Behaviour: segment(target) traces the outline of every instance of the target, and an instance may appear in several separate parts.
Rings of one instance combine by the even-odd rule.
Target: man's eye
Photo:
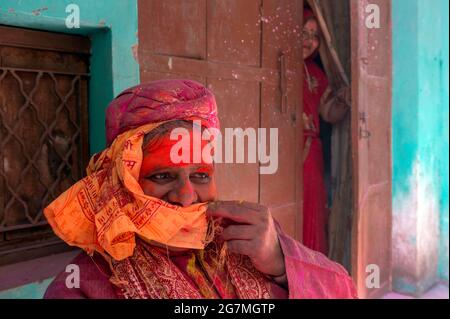
[[[198,172],[200,173],[195,173],[191,174],[191,178],[197,180],[204,182],[205,182],[209,181],[210,177],[209,174],[205,173],[202,173]]]
[[[158,173],[150,176],[147,178],[155,182],[167,182],[172,180],[174,178],[168,173]]]

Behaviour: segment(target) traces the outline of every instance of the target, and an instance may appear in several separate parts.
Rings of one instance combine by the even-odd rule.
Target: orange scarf
[[[185,208],[173,205],[156,198],[145,195],[138,182],[143,156],[142,145],[145,134],[153,130],[164,122],[153,124],[148,124],[126,132],[117,137],[109,148],[100,153],[93,156],[87,170],[88,176],[84,178],[75,184],[44,209],[44,213],[55,233],[69,245],[80,247],[92,255],[94,251],[104,254],[105,252],[115,260],[121,260],[133,255],[136,244],[135,237],[137,235],[150,242],[156,242],[173,247],[199,249],[203,249],[207,243],[208,223],[206,217],[206,204],[196,204]]]

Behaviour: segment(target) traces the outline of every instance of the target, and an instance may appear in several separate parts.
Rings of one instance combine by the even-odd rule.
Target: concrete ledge
[[[0,292],[32,283],[38,283],[55,276],[59,273],[64,270],[66,265],[82,250],[76,250],[72,251],[29,260],[27,261],[0,267]]]
[[[391,292],[383,296],[382,299],[449,299],[449,288],[447,285],[443,284],[438,284],[424,294],[417,298],[412,296],[402,294],[394,292]]]
[[[54,278],[52,277],[40,282],[33,283],[3,291],[0,291],[0,299],[42,299],[44,295],[47,288]]]

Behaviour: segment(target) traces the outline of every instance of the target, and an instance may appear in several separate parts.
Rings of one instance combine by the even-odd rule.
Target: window
[[[0,265],[37,257],[69,249],[66,245],[54,235],[43,214],[43,210],[50,202],[76,182],[83,177],[89,154],[88,141],[88,88],[90,45],[89,39],[83,37],[0,26],[2,37],[0,41]]]

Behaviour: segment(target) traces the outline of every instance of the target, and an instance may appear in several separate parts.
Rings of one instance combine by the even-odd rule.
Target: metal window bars
[[[30,69],[6,67],[0,67],[0,94],[10,94],[5,91],[5,82],[9,82],[9,87],[15,81],[16,85],[12,85],[14,90],[21,95],[24,101],[13,114],[8,114],[8,102],[4,97],[0,107],[0,234],[27,228],[36,228],[47,224],[42,210],[57,196],[83,176],[84,163],[82,154],[83,150],[82,144],[86,139],[85,125],[81,122],[87,118],[79,113],[85,111],[86,107],[82,107],[81,90],[81,81],[85,81],[89,75],[85,73],[62,72],[38,69]],[[51,94],[53,99],[57,98],[59,102],[54,109],[53,118],[50,122],[42,118],[41,112],[50,106],[36,103],[33,98],[40,90],[42,94]],[[19,131],[21,125],[29,125],[41,132],[37,144],[32,147],[26,142],[27,136]],[[30,78],[30,74],[34,79],[34,84],[28,92],[24,87],[24,77]],[[63,81],[70,83],[69,88],[66,92],[60,92],[60,85]],[[33,114],[34,120],[24,124],[25,113]],[[66,125],[61,131],[61,125],[56,124],[63,118]],[[12,161],[16,161],[14,169],[10,166]],[[45,78],[47,87],[41,85]],[[57,148],[58,143],[65,146]],[[49,88],[50,83],[53,87]],[[2,243],[0,239],[0,248]]]

